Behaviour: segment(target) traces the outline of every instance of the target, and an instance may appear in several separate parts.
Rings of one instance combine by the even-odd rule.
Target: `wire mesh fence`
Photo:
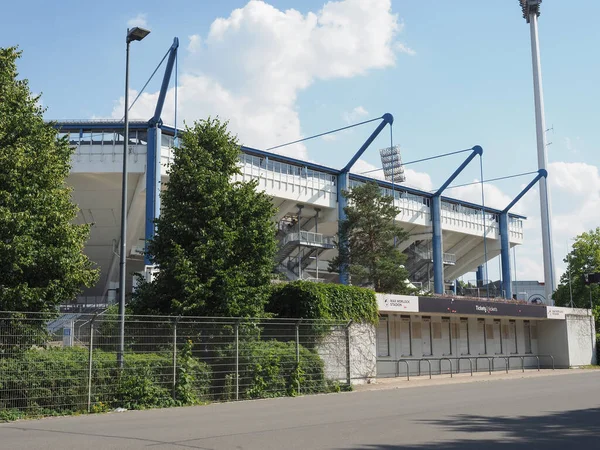
[[[252,319],[148,316],[126,316],[122,352],[120,317],[113,315],[66,314],[52,321],[43,315],[0,312],[0,419],[83,412],[98,412],[119,408],[134,409],[198,404],[212,402],[328,392],[343,390],[350,386],[350,339],[348,323],[286,319]]]

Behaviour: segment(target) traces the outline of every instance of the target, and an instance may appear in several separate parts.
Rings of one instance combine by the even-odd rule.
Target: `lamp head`
[[[535,14],[538,18],[540,14],[540,6],[543,0],[519,0],[520,5],[523,12],[523,16],[529,24],[531,14]]]
[[[128,44],[132,41],[140,41],[146,37],[150,32],[151,31],[140,27],[133,27],[135,28],[128,29],[126,40]]]

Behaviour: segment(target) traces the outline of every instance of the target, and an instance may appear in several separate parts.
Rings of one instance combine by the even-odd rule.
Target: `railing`
[[[433,261],[432,251],[426,250],[416,249],[415,252],[420,259]],[[456,265],[456,255],[449,253],[443,253],[443,263],[449,265]]]
[[[324,236],[323,234],[319,233],[304,231],[296,232],[289,233],[283,238],[282,242],[282,246],[285,246],[288,242],[298,241],[307,243],[311,245],[334,246],[334,236]]]
[[[140,408],[179,405],[327,392],[344,389],[352,383],[351,362],[360,357],[351,352],[349,321],[323,321],[304,319],[275,319],[145,316],[126,315],[124,334],[120,334],[120,317],[106,313],[80,316],[52,332],[47,331],[47,314],[28,313],[26,317],[10,312],[0,312],[0,417],[37,417],[43,415],[105,411],[133,404]],[[263,377],[262,367],[273,367],[273,374]],[[125,342],[124,353],[120,353],[121,335]],[[121,356],[124,363],[122,368],[117,362]]]
[[[464,360],[469,361],[469,369],[471,377],[475,373],[479,372],[478,363],[480,359],[488,359],[488,369],[490,376],[495,369],[494,362],[497,358],[504,360],[506,373],[509,373],[510,367],[510,360],[516,358],[521,360],[521,371],[525,372],[525,358],[535,358],[537,362],[537,370],[540,371],[540,358],[548,358],[551,360],[552,370],[555,370],[555,364],[553,355],[503,355],[489,356],[485,356],[461,357],[453,357],[449,356],[438,358],[415,358],[392,360],[377,360],[377,363],[394,363],[396,368],[395,373],[395,377],[400,376],[400,364],[403,363],[406,365],[406,375],[407,381],[410,381],[410,362],[417,362],[417,370],[418,376],[421,376],[421,366],[423,362],[428,362],[428,368],[429,378],[432,379],[432,361],[439,362],[439,374],[442,375],[442,362],[448,361],[450,368],[450,376],[452,379],[454,372],[454,365],[451,361],[456,361],[456,374],[460,373],[460,362]],[[475,361],[475,372],[473,369],[473,358]]]

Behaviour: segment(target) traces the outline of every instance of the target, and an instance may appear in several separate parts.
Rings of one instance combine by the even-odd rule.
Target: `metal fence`
[[[49,320],[41,315],[0,312],[0,419],[81,412],[98,412],[121,407],[129,409],[196,404],[212,402],[338,391],[350,386],[349,323],[287,319],[251,319],[184,317],[127,316],[125,323],[125,349],[120,367],[120,322],[118,316],[73,314],[64,320]]]

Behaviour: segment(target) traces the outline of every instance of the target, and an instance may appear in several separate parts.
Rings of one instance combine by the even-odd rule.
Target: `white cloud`
[[[342,116],[345,122],[349,124],[352,124],[364,118],[369,114],[367,110],[361,106],[357,106],[350,111],[345,111]]]
[[[402,53],[403,53],[407,54],[411,56],[415,56],[416,55],[416,51],[402,43],[399,42],[395,44],[395,46],[396,50]]]
[[[189,41],[187,49],[190,53],[195,53],[201,50],[200,49],[200,48],[202,40],[200,36],[197,34],[195,34],[188,37]]]
[[[207,36],[193,35],[188,45],[188,53],[184,63],[186,70],[179,78],[179,99],[178,118],[190,121],[216,115],[230,120],[230,129],[237,134],[243,144],[264,149],[303,137],[296,102],[299,93],[318,80],[363,76],[371,70],[393,66],[398,52],[395,39],[402,27],[396,14],[391,12],[391,0],[350,0],[328,1],[320,11],[303,14],[293,9],[282,11],[262,1],[252,0],[243,7],[235,10],[228,17],[215,19]],[[142,96],[131,112],[131,117],[147,118],[152,115],[157,93]],[[307,158],[307,153],[304,145],[293,145],[276,151],[300,158]],[[173,123],[173,88],[168,93],[162,118],[167,123]],[[112,116],[122,118],[123,99],[115,105]]]
[[[500,189],[494,185],[488,183],[484,183],[484,201],[486,206],[497,209],[504,209],[509,204],[512,199]],[[481,184],[479,183],[447,190],[444,195],[478,204],[482,204]],[[513,212],[518,212],[518,205],[517,203]],[[480,180],[473,180],[473,182],[477,182]]]
[[[571,239],[582,233],[598,226],[598,212],[600,208],[600,172],[598,167],[590,164],[579,162],[553,162],[548,165],[549,175],[548,179],[552,203],[553,245],[557,282],[566,268],[563,260],[572,243]],[[517,249],[517,270],[519,279],[544,280],[539,200],[539,189],[532,190],[519,202],[520,211],[529,218],[525,223],[525,244]]]
[[[328,134],[321,137],[324,141],[330,142],[338,140],[338,136],[335,134]]]
[[[148,27],[147,20],[147,14],[143,13],[139,13],[135,17],[128,20],[127,25],[129,28],[138,27],[146,28]]]

